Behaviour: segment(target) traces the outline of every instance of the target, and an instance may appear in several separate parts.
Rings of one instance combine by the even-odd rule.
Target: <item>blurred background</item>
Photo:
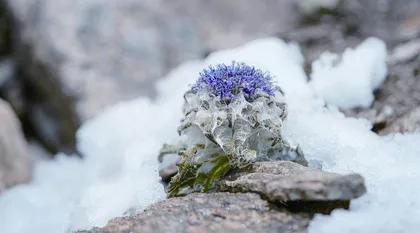
[[[239,46],[254,39],[272,36],[299,43],[306,60],[306,72],[310,72],[310,64],[322,51],[341,52],[347,47],[353,47],[368,37],[375,36],[387,42],[389,56],[389,73],[387,81],[376,93],[376,100],[372,109],[352,109],[347,115],[362,116],[372,121],[378,133],[417,106],[420,100],[419,64],[420,42],[420,0],[211,0],[0,0],[0,190],[28,180],[28,165],[33,158],[51,158],[58,152],[77,154],[75,147],[75,132],[80,125],[106,107],[121,101],[143,96],[155,98],[154,83],[178,65],[188,60],[205,58],[212,51]],[[392,114],[383,114],[387,106],[394,106]]]

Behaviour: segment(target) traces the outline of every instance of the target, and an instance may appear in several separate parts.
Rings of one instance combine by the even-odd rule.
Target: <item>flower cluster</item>
[[[230,101],[236,97],[239,93],[243,93],[244,97],[249,100],[254,100],[257,96],[258,91],[261,91],[271,96],[274,96],[276,91],[280,91],[280,88],[274,85],[272,78],[269,73],[265,73],[255,67],[242,63],[232,62],[231,65],[220,64],[215,67],[210,66],[202,71],[196,83],[192,86],[191,90],[195,92],[206,91],[211,94],[218,96],[223,100]]]

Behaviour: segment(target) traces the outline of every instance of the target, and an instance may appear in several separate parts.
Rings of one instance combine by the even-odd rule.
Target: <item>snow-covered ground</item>
[[[329,216],[317,215],[309,228],[311,232],[416,232],[420,227],[420,200],[416,197],[420,190],[420,153],[419,134],[396,135],[381,137],[370,131],[371,125],[365,120],[345,117],[336,107],[369,106],[373,100],[372,91],[383,82],[386,72],[385,60],[386,48],[382,41],[371,37],[354,50],[348,50],[340,60],[328,52],[313,64],[312,80],[309,84],[302,67],[304,61],[297,44],[287,44],[279,39],[268,38],[255,41],[238,48],[213,53],[206,60],[187,62],[174,70],[158,83],[159,98],[156,102],[140,99],[113,106],[82,126],[77,135],[79,148],[87,158],[83,160],[59,155],[54,161],[41,161],[37,166],[33,182],[9,190],[0,196],[0,233],[63,233],[72,230],[104,225],[108,219],[122,215],[129,208],[141,209],[164,198],[163,188],[159,183],[156,155],[162,144],[177,139],[176,128],[179,122],[184,92],[196,79],[200,70],[208,65],[235,60],[244,62],[270,72],[284,91],[289,105],[289,114],[285,124],[285,134],[292,142],[300,144],[308,159],[321,161],[324,170],[342,173],[359,172],[365,177],[368,190],[367,194],[352,202],[350,211],[336,210]]]

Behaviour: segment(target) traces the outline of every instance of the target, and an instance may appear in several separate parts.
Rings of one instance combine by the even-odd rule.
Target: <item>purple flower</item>
[[[255,100],[257,91],[259,90],[269,95],[274,96],[276,91],[281,91],[280,88],[274,85],[272,78],[269,74],[246,64],[233,61],[231,65],[219,64],[216,67],[210,66],[202,71],[196,83],[192,86],[191,90],[195,92],[206,91],[217,96],[226,101],[230,101],[235,98],[241,91],[247,100]]]

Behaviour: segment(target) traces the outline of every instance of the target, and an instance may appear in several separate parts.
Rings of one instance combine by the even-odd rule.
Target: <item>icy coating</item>
[[[287,105],[279,87],[275,86],[271,76],[252,66],[242,63],[231,62],[231,65],[219,64],[215,68],[211,66],[200,73],[200,77],[190,90],[185,93],[184,98],[183,112],[184,116],[178,129],[179,134],[186,137],[184,148],[179,152],[184,158],[179,166],[178,173],[171,181],[168,187],[168,197],[184,195],[193,192],[207,192],[218,179],[231,169],[243,167],[254,161],[281,160],[287,160],[294,161],[306,166],[307,162],[304,158],[303,153],[299,147],[291,145],[282,135],[283,122],[287,115]],[[167,151],[175,146],[165,145],[161,155]]]
[[[255,94],[255,100],[251,102],[247,101],[242,93],[238,94],[233,102],[227,105],[222,102],[220,98],[215,98],[206,93],[193,94],[188,92],[185,96],[184,112],[185,116],[179,129],[180,134],[187,134],[187,138],[204,139],[197,143],[206,144],[206,139],[220,146],[226,154],[230,154],[247,161],[252,161],[259,157],[265,157],[269,153],[268,149],[273,149],[268,145],[276,144],[275,139],[280,140],[282,135],[282,126],[287,114],[287,106],[280,93],[276,97],[272,97],[264,93],[259,94]],[[196,135],[198,131],[200,135]]]

